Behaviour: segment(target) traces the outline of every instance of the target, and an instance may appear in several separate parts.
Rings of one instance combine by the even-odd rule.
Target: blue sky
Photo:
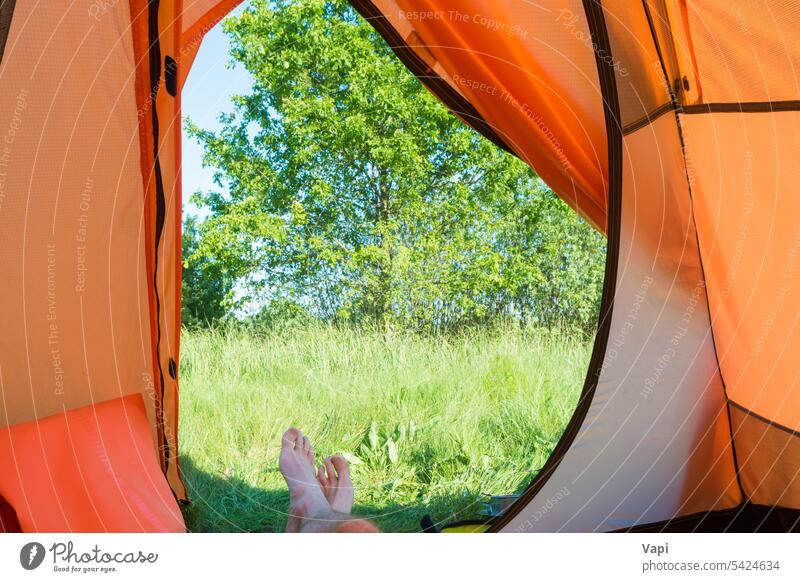
[[[218,117],[221,112],[229,112],[232,108],[230,101],[231,95],[247,93],[251,86],[251,76],[241,67],[229,68],[228,48],[229,44],[227,37],[223,34],[221,25],[218,25],[206,34],[182,92],[182,102],[183,116],[190,118],[200,127],[213,130],[219,129]],[[212,179],[213,173],[211,169],[202,167],[202,148],[192,139],[188,139],[184,132],[182,157],[184,213],[198,214],[197,208],[189,202],[190,195],[199,190],[206,190],[214,187]],[[234,14],[241,11],[242,7],[235,9]]]

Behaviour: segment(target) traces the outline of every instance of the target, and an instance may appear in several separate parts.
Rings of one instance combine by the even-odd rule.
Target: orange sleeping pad
[[[185,527],[181,512],[161,470],[152,441],[150,424],[140,394],[96,404],[0,430],[0,531],[51,532],[184,532]]]

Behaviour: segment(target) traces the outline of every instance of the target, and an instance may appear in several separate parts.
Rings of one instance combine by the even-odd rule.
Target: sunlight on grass
[[[355,512],[373,518],[384,531],[419,531],[419,519],[429,512],[436,523],[479,516],[481,495],[511,493],[521,490],[550,454],[575,408],[592,345],[560,334],[516,331],[484,332],[448,338],[402,335],[386,340],[378,333],[324,327],[258,335],[242,331],[186,331],[182,335],[180,432],[182,449],[180,459],[193,505],[185,509],[189,531],[283,531],[289,497],[277,466],[281,433],[292,424],[310,435],[319,457],[342,452],[351,460],[356,491]]]

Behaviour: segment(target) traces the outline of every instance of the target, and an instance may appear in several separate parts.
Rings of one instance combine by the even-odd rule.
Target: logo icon
[[[44,546],[37,542],[30,542],[23,546],[20,552],[20,562],[23,568],[27,570],[33,570],[40,566],[44,559],[46,552]]]

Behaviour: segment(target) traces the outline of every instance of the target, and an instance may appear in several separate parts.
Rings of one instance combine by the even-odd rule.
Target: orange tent
[[[626,0],[350,0],[412,71],[463,121],[530,164],[567,203],[609,237],[601,321],[578,409],[552,456],[522,498],[489,527],[492,531],[797,530],[800,505],[800,388],[794,356],[800,348],[800,220],[800,8],[790,0]],[[0,0],[0,396],[0,528],[30,531],[183,531],[178,503],[187,499],[178,464],[177,431],[179,366],[181,193],[181,88],[205,33],[239,2],[235,0]]]

